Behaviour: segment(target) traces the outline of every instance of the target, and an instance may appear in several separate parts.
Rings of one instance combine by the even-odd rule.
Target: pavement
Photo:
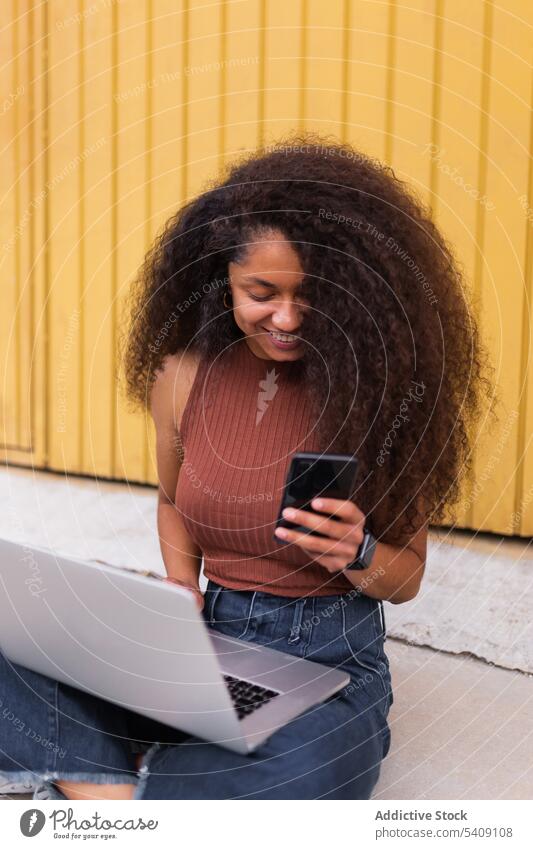
[[[508,556],[519,568],[508,570],[506,561],[501,559],[501,572],[516,597],[524,598],[525,583],[530,584],[531,541],[508,541],[462,531],[446,538],[460,549],[454,571],[422,588],[413,627],[405,640],[389,633],[386,644],[393,680],[394,703],[388,716],[393,740],[373,797],[380,799],[533,799],[533,676],[524,668],[501,668],[532,656],[530,634],[524,642],[523,631],[532,618],[530,609],[519,616],[522,652],[509,658],[504,650],[517,642],[508,638],[507,621],[501,620],[494,652],[498,665],[486,660],[486,641],[479,644],[479,632],[469,636],[472,646],[482,646],[483,654],[463,650],[471,644],[457,638],[457,628],[451,619],[433,633],[438,618],[431,612],[444,606],[451,581],[459,574],[481,569],[480,551],[486,560]],[[0,536],[112,563],[162,571],[155,521],[155,489],[75,478],[13,468],[0,469]],[[408,605],[386,606],[386,620],[391,629],[406,628],[397,614]],[[475,599],[492,603],[493,583],[485,592],[482,582],[477,581]],[[428,633],[435,646],[415,645],[421,633]],[[499,622],[492,609],[493,626]],[[32,796],[2,797],[22,799]]]
[[[525,800],[533,798],[533,676],[521,672],[499,668],[467,654],[450,654],[416,646],[388,638],[386,644],[392,675],[394,701],[389,716],[392,740],[390,752],[384,762],[374,798],[419,800],[430,799],[494,799]]]

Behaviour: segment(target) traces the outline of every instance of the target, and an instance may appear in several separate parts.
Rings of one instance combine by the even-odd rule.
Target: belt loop
[[[218,597],[220,593],[224,588],[225,586],[219,585],[212,596],[212,600],[210,606],[210,625],[214,625],[216,620],[215,621],[214,615],[215,605]]]
[[[254,591],[250,603],[249,610],[247,619],[245,627],[242,633],[238,635],[238,639],[243,638],[246,634],[248,630],[250,622],[253,612],[255,599],[258,591]]]
[[[381,599],[377,601],[379,601],[379,608],[381,621],[382,633],[384,640],[386,639],[386,629],[384,609],[383,603]]]
[[[293,618],[290,630],[290,635],[288,639],[288,644],[294,644],[299,642],[301,638],[301,625],[306,599],[299,599],[296,601]]]
[[[317,596],[313,596],[306,599],[306,601],[310,601],[312,610],[310,619],[306,620],[304,624],[307,632],[307,636],[303,648],[303,652],[304,656],[306,655],[310,645],[314,630],[315,624],[316,611]]]

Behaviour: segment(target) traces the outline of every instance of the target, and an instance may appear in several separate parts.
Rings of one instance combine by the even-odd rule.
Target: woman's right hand
[[[194,594],[196,602],[200,611],[202,611],[204,604],[204,597],[198,585],[194,586],[184,581],[175,577],[170,576],[166,576],[165,580],[169,582],[174,583],[185,588],[189,590]]]

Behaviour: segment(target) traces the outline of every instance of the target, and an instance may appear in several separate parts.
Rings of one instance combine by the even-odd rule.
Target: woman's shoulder
[[[173,410],[176,430],[180,429],[183,414],[201,362],[201,355],[194,351],[188,350],[166,355],[156,376],[153,393],[160,405]]]

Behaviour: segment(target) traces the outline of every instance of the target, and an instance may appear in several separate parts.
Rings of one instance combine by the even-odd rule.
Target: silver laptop
[[[54,554],[46,549],[0,540],[0,649],[9,660],[175,728],[241,753],[252,751],[282,726],[310,707],[321,702],[349,683],[348,673],[258,645],[222,635],[207,627],[191,593],[151,572],[141,572]]]

